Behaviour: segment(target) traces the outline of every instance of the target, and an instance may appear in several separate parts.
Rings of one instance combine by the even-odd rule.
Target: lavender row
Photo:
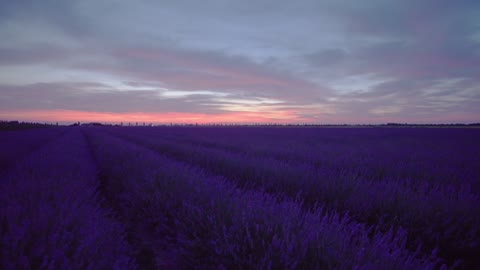
[[[474,263],[476,253],[479,249],[480,229],[480,198],[468,190],[445,185],[437,185],[433,186],[421,181],[398,181],[394,179],[377,181],[361,178],[347,171],[329,170],[319,170],[307,164],[293,164],[266,157],[253,157],[247,154],[242,154],[199,146],[186,145],[141,133],[129,132],[122,130],[113,132],[162,153],[204,169],[213,175],[221,175],[233,181],[240,187],[261,188],[269,193],[286,195],[293,198],[300,196],[308,208],[319,203],[326,204],[329,208],[351,213],[357,220],[373,224],[384,223],[388,226],[399,225],[407,229],[412,247],[421,242],[427,251],[440,246],[440,254],[452,263],[458,259],[466,260],[467,264]]]
[[[36,129],[13,131],[4,131],[0,132],[0,172],[5,171],[10,166],[15,163],[16,160],[39,148],[47,142],[54,139],[66,131],[66,128],[45,128],[43,129]]]
[[[476,139],[480,134],[480,130],[450,129],[319,129],[293,129],[296,133],[292,136],[292,129],[232,128],[218,129],[186,128],[158,129],[144,130],[152,136],[158,135],[193,144],[200,144],[212,147],[258,155],[266,155],[284,160],[310,162],[321,167],[334,167],[353,168],[359,173],[369,178],[395,177],[401,180],[405,178],[412,178],[424,181],[456,183],[460,185],[465,185],[465,179],[480,179],[480,169],[476,165],[480,160],[480,147]],[[475,184],[478,192],[479,186],[477,180]]]
[[[384,234],[353,221],[346,215],[341,215],[333,211],[324,211],[321,207],[305,212],[298,201],[283,199],[257,191],[245,191],[237,188],[227,179],[211,176],[186,164],[172,160],[146,148],[90,130],[89,136],[101,170],[106,176],[106,189],[111,191],[111,195],[125,218],[136,224],[144,242],[142,246],[150,257],[147,261],[157,266],[165,263],[165,250],[169,250],[169,258],[175,258],[173,264],[179,268],[246,269],[434,269],[437,265],[435,258],[423,259],[405,249],[406,234],[400,229],[390,230]]]
[[[321,169],[335,169],[350,170],[363,177],[380,181],[384,178],[399,180],[409,179],[436,184],[451,184],[471,189],[476,193],[480,193],[480,160],[480,145],[477,139],[480,135],[480,130],[472,129],[382,129],[377,128],[355,129],[293,129],[296,133],[292,135],[292,129],[233,128],[216,129],[200,128],[167,128],[145,129],[139,128],[134,132],[143,132],[151,136],[159,136],[189,144],[200,145],[259,156],[266,156],[290,162],[310,163]]]
[[[112,218],[111,212],[100,207],[101,200],[97,193],[96,168],[92,161],[85,139],[77,129],[47,144],[20,161],[4,175],[1,181],[0,205],[2,206],[0,213],[0,241],[1,245],[0,260],[0,269],[134,269],[135,265],[130,257],[130,250],[124,239],[123,226]]]

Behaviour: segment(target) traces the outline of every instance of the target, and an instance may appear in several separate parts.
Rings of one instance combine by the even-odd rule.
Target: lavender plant
[[[4,131],[0,132],[0,174],[4,171],[18,159],[37,149],[47,142],[55,138],[67,130],[64,128],[45,128],[43,129],[38,129],[14,131]]]
[[[261,269],[433,269],[438,265],[435,257],[423,258],[416,252],[405,250],[405,231],[393,228],[387,233],[382,233],[374,229],[351,220],[348,216],[317,207],[309,211],[302,209],[301,202],[269,195],[261,191],[247,191],[237,188],[227,179],[209,176],[200,169],[173,160],[140,146],[90,130],[88,134],[100,167],[105,177],[106,190],[112,190],[110,195],[124,219],[130,222],[129,226],[137,235],[137,249],[147,250],[153,265],[160,265],[165,259],[165,250],[170,249],[170,257],[176,257],[176,266],[182,268]]]
[[[308,207],[319,203],[326,204],[329,208],[351,213],[357,220],[372,224],[399,225],[408,231],[409,246],[413,249],[421,242],[427,253],[439,247],[441,255],[453,264],[458,263],[460,259],[466,260],[466,265],[475,265],[475,254],[480,248],[478,240],[480,236],[480,201],[476,192],[470,188],[480,180],[473,178],[465,178],[465,183],[455,184],[456,180],[435,182],[417,178],[400,179],[386,175],[376,179],[367,178],[361,166],[356,172],[355,158],[353,154],[353,167],[341,159],[333,159],[347,169],[323,167],[319,168],[308,163],[296,162],[238,151],[230,151],[215,147],[181,143],[176,140],[165,139],[154,132],[150,135],[146,129],[121,129],[116,133],[163,153],[208,171],[212,175],[221,175],[233,181],[241,187],[260,188],[274,194],[283,194],[295,198],[299,193]],[[461,150],[465,148],[464,143],[469,143],[476,147],[470,133],[453,133],[448,130],[441,139],[445,142],[450,135],[465,136],[463,141],[455,142]],[[420,166],[426,175],[435,175],[435,158],[431,158],[429,166]],[[386,169],[399,170],[403,164],[391,162]],[[461,164],[468,170],[475,172],[475,166],[471,163]],[[184,128],[182,138],[195,137]],[[446,152],[459,153],[452,150],[453,146],[442,146]],[[478,159],[474,152],[465,150],[473,160]],[[426,140],[425,134],[420,133],[418,140]],[[340,147],[348,156],[353,151]],[[462,160],[456,155],[452,155],[448,158]],[[457,165],[456,170],[462,172],[461,166]],[[350,144],[350,148],[356,148],[355,144]],[[432,144],[427,147],[439,147]],[[379,140],[377,135],[370,135]],[[475,173],[468,176],[474,177]]]
[[[73,131],[45,145],[22,160],[17,162],[13,168],[6,173],[1,181],[2,192],[0,194],[0,269],[135,269],[134,262],[130,256],[130,250],[124,239],[123,226],[114,219],[110,211],[101,207],[101,200],[97,191],[96,170],[83,136],[77,131]]]

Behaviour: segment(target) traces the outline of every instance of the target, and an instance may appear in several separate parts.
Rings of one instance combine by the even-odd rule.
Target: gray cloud
[[[480,109],[478,105],[480,102],[480,83],[472,79],[465,79],[461,80],[440,80],[436,81],[426,80],[410,81],[412,80],[395,80],[379,84],[369,91],[358,91],[338,96],[330,103],[340,114],[350,116],[350,118],[365,122],[383,121],[387,119],[394,119],[398,122],[427,123],[429,118],[436,123],[442,122],[442,118],[449,121],[462,122],[462,117],[468,117],[468,121],[475,121],[476,116],[480,114]]]
[[[119,113],[128,112],[160,112],[219,113],[219,111],[205,104],[212,98],[210,96],[198,94],[185,97],[169,98],[161,97],[161,90],[116,90],[99,83],[80,82],[78,83],[41,83],[22,86],[0,85],[0,107],[4,110],[73,110],[95,112],[115,112]]]
[[[69,51],[62,48],[42,47],[40,46],[32,49],[26,48],[0,48],[0,65],[26,65],[30,64],[43,63],[63,61],[68,59],[71,55]]]
[[[137,48],[120,48],[109,53],[115,61],[105,62],[94,60],[76,65],[76,68],[106,72],[149,82],[155,82],[168,88],[196,91],[213,90],[226,92],[237,95],[246,94],[252,97],[256,96],[286,99],[292,102],[297,102],[301,103],[313,97],[317,97],[329,91],[327,88],[319,86],[307,80],[297,77],[291,73],[253,62],[247,57],[236,55],[229,55],[220,51],[194,52],[196,51],[159,48],[155,49]],[[303,95],[298,95],[299,91]]]
[[[480,1],[387,1],[373,0],[365,2],[351,1],[252,1],[150,1],[37,1],[19,0],[3,2],[0,11],[0,35],[7,37],[0,47],[0,72],[31,73],[34,67],[39,82],[23,81],[19,75],[0,83],[0,101],[3,109],[48,109],[57,108],[77,110],[120,112],[142,111],[149,112],[185,111],[203,113],[221,113],[224,107],[242,105],[234,99],[244,100],[244,110],[257,106],[274,110],[295,110],[298,115],[318,120],[315,116],[325,115],[322,121],[334,122],[355,119],[359,121],[398,119],[420,117],[425,120],[443,118],[448,119],[477,113],[480,68]],[[159,89],[198,92],[173,99],[159,98]],[[211,95],[205,95],[205,90],[225,95],[221,100]],[[91,82],[98,85],[64,83],[69,80]],[[30,97],[40,93],[37,103]],[[271,105],[271,100],[282,104]]]

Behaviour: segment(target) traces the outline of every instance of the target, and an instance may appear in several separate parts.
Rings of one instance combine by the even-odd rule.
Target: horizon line
[[[68,126],[77,125],[84,126],[88,125],[105,126],[135,127],[172,126],[476,126],[480,125],[480,122],[469,122],[467,123],[463,122],[435,123],[419,123],[397,122],[375,123],[296,123],[264,123],[266,122],[258,123],[239,123],[231,122],[233,123],[223,122],[200,123],[190,122],[192,123],[178,122],[171,122],[165,123],[155,122],[145,122],[141,121],[133,122],[119,122],[83,121],[30,121],[8,120],[4,120],[0,119],[0,124],[27,124],[50,125]]]

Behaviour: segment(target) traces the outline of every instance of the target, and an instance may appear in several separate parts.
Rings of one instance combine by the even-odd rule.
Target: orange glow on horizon
[[[309,121],[306,119],[300,119],[295,111],[252,112],[227,112],[219,114],[189,113],[170,112],[158,113],[135,112],[127,113],[96,112],[65,110],[36,110],[34,111],[0,111],[0,118],[7,120],[16,120],[30,122],[60,122],[64,123],[85,122],[117,123],[140,122],[159,124],[172,123],[178,123],[182,124],[193,123],[203,124],[214,123],[230,123],[234,124],[253,123],[289,123],[301,121]]]

